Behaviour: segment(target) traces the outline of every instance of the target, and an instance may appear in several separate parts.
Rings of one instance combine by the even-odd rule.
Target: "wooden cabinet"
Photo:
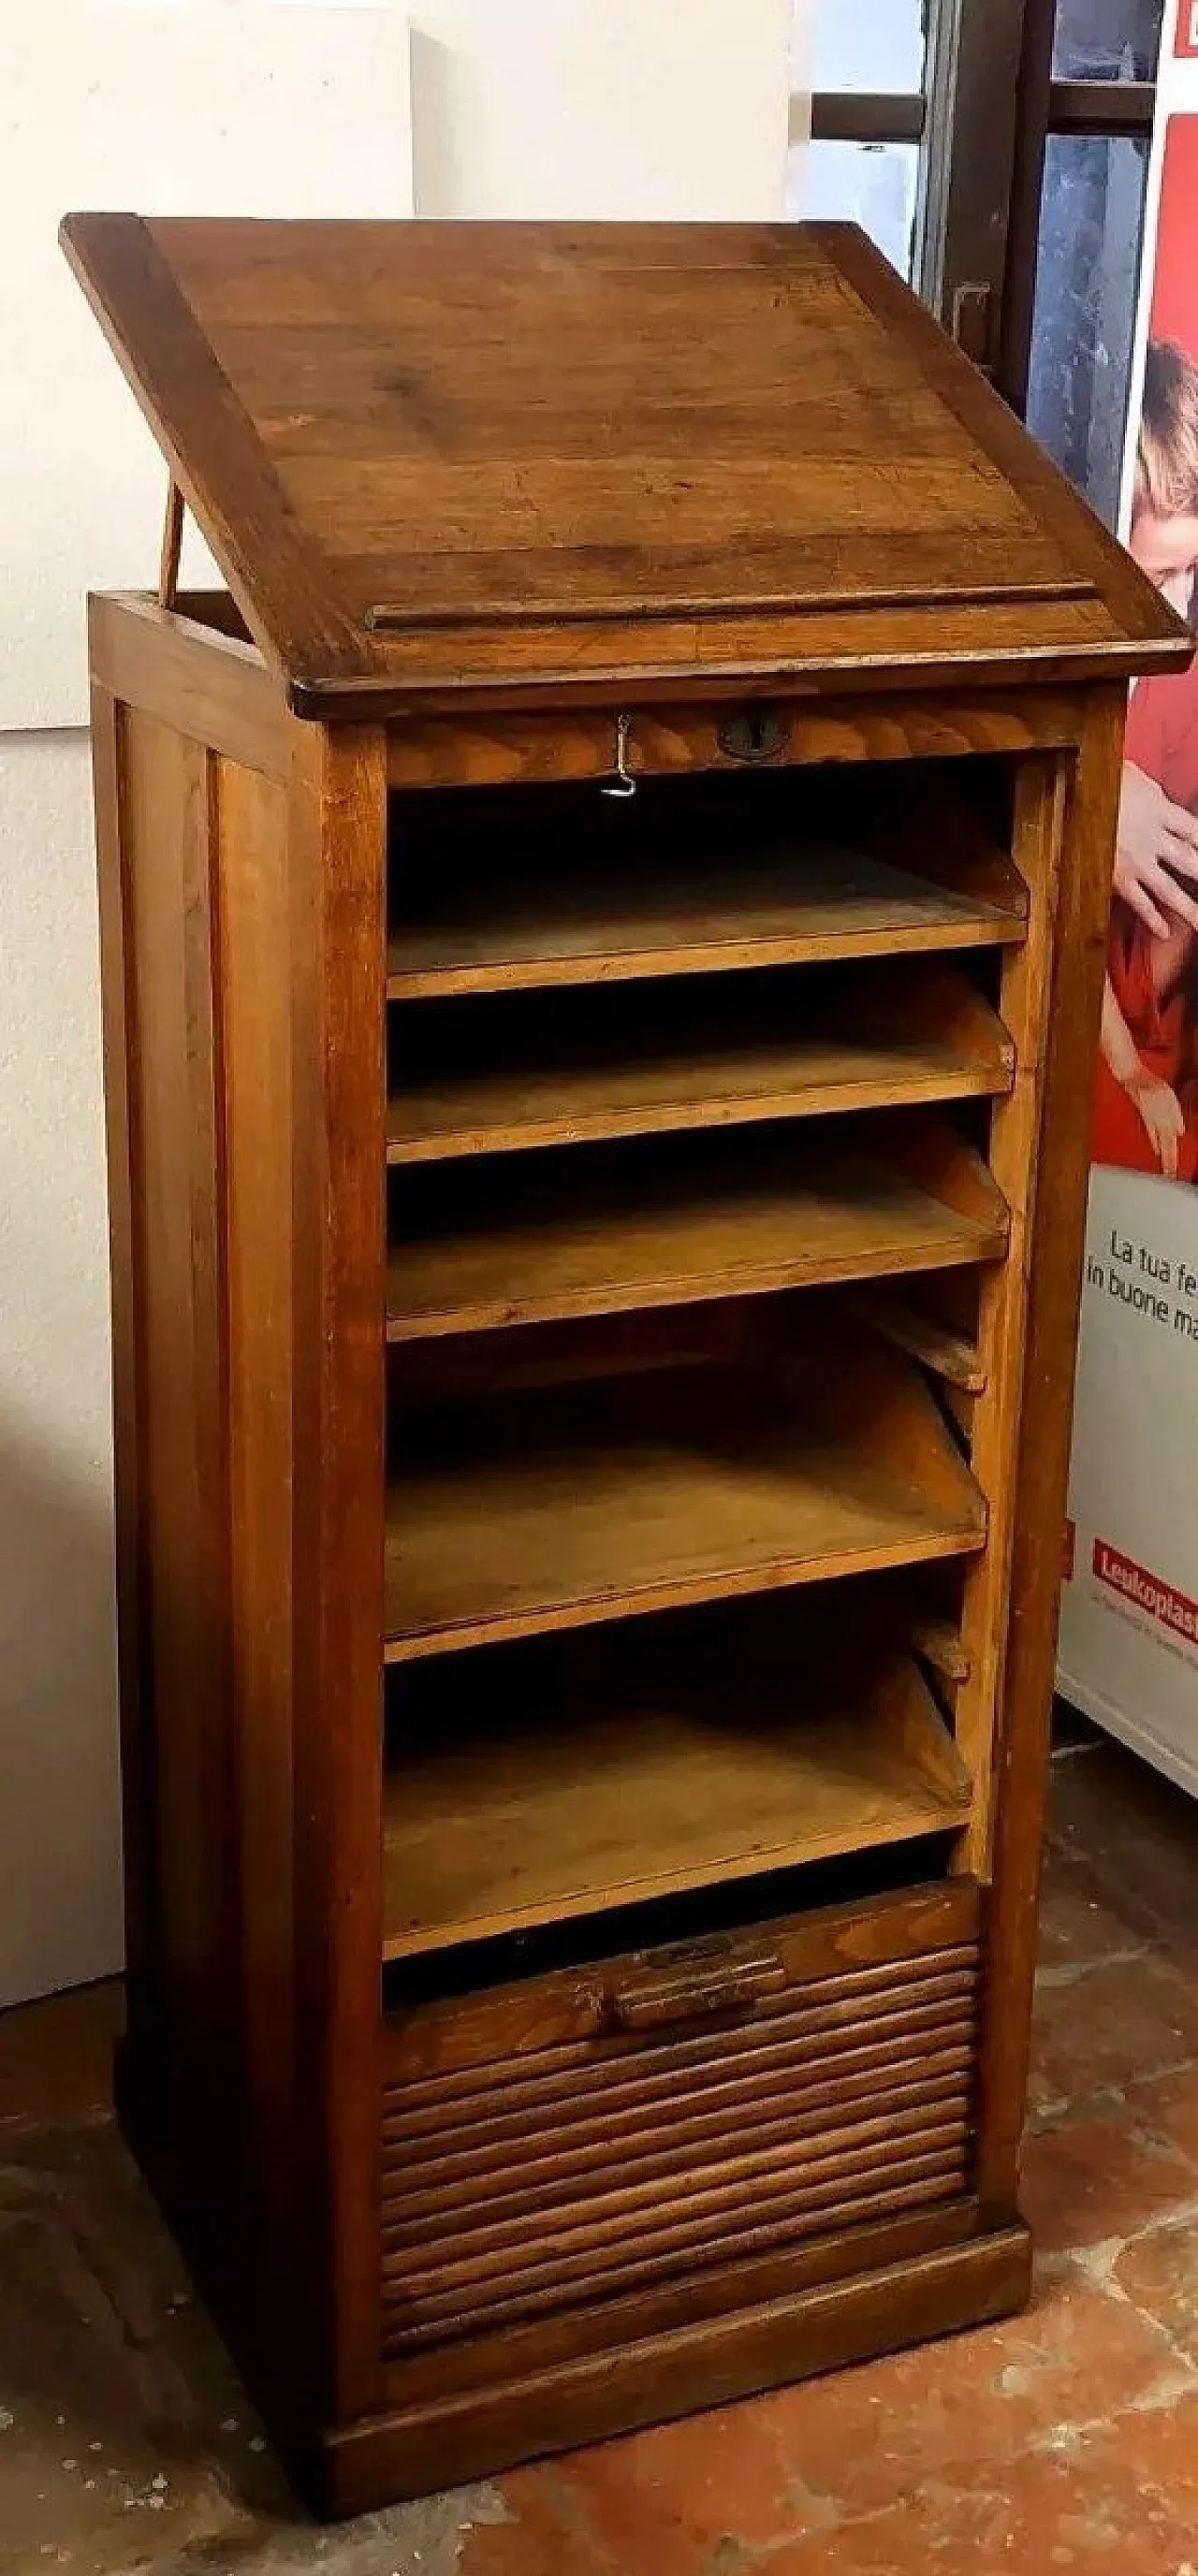
[[[180,501],[169,510],[161,595],[91,602],[112,1218],[130,2015],[119,2085],[125,2127],[301,2486],[320,2507],[356,2508],[1004,2312],[1027,2292],[1018,2172],[1094,1039],[1128,675],[1182,666],[1186,634],[859,236],[847,229],[208,224],[74,216],[65,244],[228,581],[227,595],[174,596]]]

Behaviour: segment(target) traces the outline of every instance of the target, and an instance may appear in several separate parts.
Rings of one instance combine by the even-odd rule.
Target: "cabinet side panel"
[[[1114,686],[1093,692],[1067,802],[1050,994],[1039,1156],[1040,1181],[1031,1244],[1029,1305],[1013,1527],[1010,1618],[998,1768],[994,1880],[983,2003],[978,2188],[985,2218],[1015,2211],[1027,2081],[1039,1879],[1064,1529],[1086,1201],[1092,1086],[1107,947],[1111,870],[1118,808],[1126,691]]]
[[[229,1460],[231,1539],[230,1646],[239,1843],[242,2023],[246,2120],[245,2211],[270,2310],[259,2319],[263,2332],[285,2312],[293,2216],[289,2199],[294,2137],[292,1702],[292,1405],[291,1014],[286,793],[267,778],[223,758],[216,765],[216,814],[220,895],[227,1251]]]
[[[166,2085],[178,2189],[213,2220],[213,2180],[229,2159],[217,2136],[236,2115],[238,2060],[235,1995],[237,1900],[228,1633],[228,1514],[219,1049],[213,882],[213,767],[208,751],[152,717],[125,708],[120,729],[120,792],[125,910],[126,1007],[136,1036],[129,1117],[135,1178],[131,1223],[136,1381],[139,1583],[142,1608],[141,1737],[149,1756],[146,1790],[154,1866],[158,2081]]]

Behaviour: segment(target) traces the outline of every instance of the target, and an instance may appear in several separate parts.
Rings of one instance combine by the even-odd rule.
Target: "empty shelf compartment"
[[[1002,1255],[1008,1238],[1008,1211],[980,1155],[937,1113],[895,1114],[846,1131],[842,1122],[819,1121],[744,1134],[636,1140],[584,1149],[566,1162],[555,1152],[405,1172],[392,1194],[387,1300],[389,1338],[398,1341],[828,1282],[859,1280],[983,1261]]]
[[[679,984],[418,1005],[389,1015],[388,1160],[402,1164],[680,1130],[1001,1094],[1012,1087],[1014,1049],[995,1011],[962,971],[934,961],[903,962],[731,977],[701,991]]]
[[[592,785],[407,797],[397,803],[389,942],[389,993],[395,999],[589,983],[1014,942],[1026,936],[1027,893],[994,828],[974,807],[959,764],[923,764],[918,782],[900,770],[816,778],[814,774],[641,781],[636,800],[613,809]]]
[[[870,1632],[867,1585],[829,1619],[825,1597],[779,1602],[633,1622],[585,1640],[557,1639],[493,1649],[411,1670],[395,1692],[384,1812],[385,1956],[387,1960],[959,1829],[969,1818],[971,1781],[942,1716],[901,1637]]]
[[[986,1509],[981,1495],[916,1365],[865,1328],[853,1329],[810,1306],[798,1354],[739,1365],[677,1365],[432,1405],[400,1404],[392,1413],[386,1559],[386,1658],[395,1660],[681,1604],[758,1592],[824,1577],[966,1553],[985,1544]]]

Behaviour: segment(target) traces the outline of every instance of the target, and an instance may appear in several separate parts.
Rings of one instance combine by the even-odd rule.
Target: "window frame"
[[[1155,81],[1067,81],[1052,75],[1057,0],[1024,0],[1022,54],[1016,110],[1016,147],[996,380],[1007,400],[1022,414],[1027,404],[1032,348],[1041,206],[1048,141],[1055,135],[1104,139],[1135,137],[1151,139],[1158,87]],[[1166,41],[1168,13],[1173,0],[1166,0],[1162,18],[1162,42]]]
[[[1082,81],[1053,78],[1057,0],[925,0],[927,43],[923,91],[906,94],[816,91],[809,101],[811,140],[918,144],[922,154],[912,283],[1017,412],[1027,409],[1042,195],[1049,137],[1150,137],[1155,113],[1156,81]],[[807,135],[807,99],[792,106],[792,139]]]

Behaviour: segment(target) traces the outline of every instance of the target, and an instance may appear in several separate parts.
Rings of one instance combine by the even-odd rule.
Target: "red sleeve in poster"
[[[1198,264],[1194,257],[1195,227],[1198,223],[1198,116],[1173,114],[1167,123],[1149,337],[1154,341],[1169,340],[1179,343],[1191,357],[1198,356]],[[1186,0],[1195,17],[1195,42],[1188,50],[1198,59],[1198,0]]]

